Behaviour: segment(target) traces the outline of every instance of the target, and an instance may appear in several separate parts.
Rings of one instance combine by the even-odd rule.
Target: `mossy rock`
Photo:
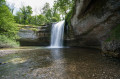
[[[112,31],[111,29],[110,36],[110,37],[106,39],[105,43],[106,42],[108,42],[114,40],[120,40],[120,23],[118,26],[117,24],[117,28],[116,26]]]

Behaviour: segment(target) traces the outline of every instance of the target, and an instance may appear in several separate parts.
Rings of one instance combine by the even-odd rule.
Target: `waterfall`
[[[62,47],[63,46],[64,32],[64,25],[65,21],[61,21],[57,23],[52,25],[51,38],[51,45],[49,46],[57,48],[59,47]]]

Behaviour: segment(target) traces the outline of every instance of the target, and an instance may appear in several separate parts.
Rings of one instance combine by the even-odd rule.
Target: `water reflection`
[[[53,58],[53,60],[62,59],[63,57],[63,52],[62,54],[63,50],[62,49],[56,48],[55,49],[51,49],[51,54]]]
[[[65,66],[64,62],[65,64],[65,59],[63,53],[63,49],[57,48],[54,49],[51,49],[51,53],[53,62],[54,72],[55,73],[57,77],[63,76],[66,72],[66,70],[64,66]]]
[[[0,62],[7,63],[3,65],[0,65],[0,79],[119,79],[120,77],[120,64],[117,60],[113,61],[113,59],[105,59],[107,58],[100,55],[99,50],[92,49],[74,48],[36,48],[29,48],[34,50],[28,50],[24,49],[24,51],[20,50],[18,52],[4,56],[0,57]]]

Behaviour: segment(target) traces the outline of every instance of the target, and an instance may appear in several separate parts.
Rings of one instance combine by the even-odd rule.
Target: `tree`
[[[44,25],[45,24],[47,19],[46,18],[44,15],[41,14],[36,17],[38,18],[37,21],[38,21],[37,24],[40,25]]]
[[[54,13],[52,18],[52,22],[57,22],[61,20],[60,15],[61,14],[55,13]]]
[[[20,8],[21,13],[23,14],[23,18],[22,23],[26,24],[27,16],[27,11],[25,6],[21,7],[23,8]]]
[[[17,12],[15,18],[16,22],[20,24],[22,23],[23,14],[21,12]]]
[[[46,22],[47,23],[53,22],[60,21],[60,16],[57,12],[56,9],[52,8],[51,9],[49,3],[46,3],[42,9],[43,12],[42,13],[46,18],[47,19]]]
[[[16,34],[17,30],[17,28],[15,24],[14,18],[12,14],[8,8],[8,6],[6,4],[5,0],[0,0],[0,35],[5,35],[10,38],[14,38]]]
[[[27,24],[31,23],[30,22],[30,20],[32,12],[32,7],[30,6],[25,6],[27,7],[23,6],[24,7],[20,8],[21,13],[23,14],[23,18],[22,23]]]
[[[46,13],[45,15],[48,21],[48,23],[51,22],[52,14],[52,10],[50,8]]]
[[[29,25],[31,21],[31,16],[33,12],[32,9],[32,7],[30,6],[25,7],[27,8],[27,18]]]
[[[50,4],[49,3],[45,3],[44,7],[42,9],[42,14],[45,15],[47,15],[45,14],[49,11],[47,10],[50,10]]]
[[[8,7],[12,14],[13,14],[15,8],[15,4],[14,3],[12,4],[8,4]]]
[[[71,9],[72,9],[74,2],[74,0],[56,0],[54,3],[54,7],[55,11],[61,12],[59,13],[62,14],[63,17],[68,14]]]

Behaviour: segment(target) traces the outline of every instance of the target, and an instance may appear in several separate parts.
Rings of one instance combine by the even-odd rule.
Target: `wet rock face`
[[[102,42],[105,41],[108,36],[109,32],[119,24],[120,24],[120,0],[76,0],[75,10],[73,11],[75,11],[71,20],[71,25],[73,26],[74,32],[76,37],[79,42],[80,45],[86,46],[90,45],[88,46],[101,46]]]

